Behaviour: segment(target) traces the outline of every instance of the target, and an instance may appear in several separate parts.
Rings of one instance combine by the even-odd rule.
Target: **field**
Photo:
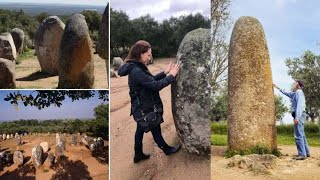
[[[1,151],[9,151],[13,154],[16,149],[22,150],[25,156],[24,161],[24,165],[20,167],[14,164],[5,165],[1,164],[0,167],[0,173],[1,179],[48,179],[108,179],[108,164],[107,151],[108,143],[106,140],[104,143],[104,153],[91,154],[90,150],[83,145],[71,146],[70,143],[70,136],[67,136],[66,149],[65,153],[65,157],[61,159],[51,167],[45,164],[39,168],[34,168],[31,158],[31,150],[34,146],[39,144],[44,141],[48,142],[50,148],[49,152],[54,152],[56,140],[55,138],[55,134],[39,134],[35,135],[22,136],[22,145],[17,147],[15,138],[7,140],[0,142]]]

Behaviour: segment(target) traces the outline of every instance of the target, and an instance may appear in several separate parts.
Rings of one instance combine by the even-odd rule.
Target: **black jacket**
[[[128,79],[128,83],[130,90],[129,94],[131,98],[131,111],[130,115],[133,115],[134,119],[142,117],[141,111],[148,113],[154,111],[154,104],[158,108],[163,108],[163,106],[159,93],[160,90],[172,83],[175,79],[173,75],[166,76],[165,72],[162,72],[154,76],[151,74],[146,66],[140,62],[136,60],[127,61],[127,62],[119,68],[118,73],[120,76],[124,76],[129,75]]]

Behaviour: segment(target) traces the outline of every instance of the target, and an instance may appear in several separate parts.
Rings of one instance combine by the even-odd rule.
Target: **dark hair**
[[[149,42],[142,40],[137,41],[132,47],[131,47],[128,55],[125,61],[132,60],[140,60],[140,58],[141,54],[146,53],[151,47],[150,43],[147,43]]]
[[[304,82],[301,80],[296,80],[296,81],[301,89],[302,88],[304,87]]]

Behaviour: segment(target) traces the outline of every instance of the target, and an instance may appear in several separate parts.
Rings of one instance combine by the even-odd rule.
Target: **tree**
[[[39,23],[40,23],[49,16],[49,14],[45,12],[43,12],[35,16],[35,18],[38,22]]]
[[[275,95],[275,99],[276,113],[276,120],[282,122],[282,118],[283,118],[285,113],[289,111],[288,110],[287,106],[284,105],[286,104],[284,104],[282,96]]]
[[[212,99],[212,110],[213,108],[212,115],[212,121],[226,121],[227,119],[227,87],[226,83],[222,85],[220,89],[217,93],[216,92],[214,96]]]
[[[62,105],[62,101],[67,97],[71,98],[73,102],[74,101],[82,99],[87,99],[91,98],[95,96],[95,94],[93,90],[87,90],[83,91],[79,90],[37,90],[33,91],[29,94],[24,94],[19,91],[8,94],[6,98],[3,99],[6,101],[10,101],[10,103],[16,106],[17,106],[19,101],[21,101],[24,105],[25,106],[34,106],[38,108],[39,110],[48,107],[53,104],[59,107]],[[109,93],[109,91],[103,90],[98,90],[99,98],[100,99],[104,101],[108,101]]]
[[[315,122],[315,118],[320,116],[320,56],[315,54],[310,51],[305,51],[301,57],[289,58],[286,59],[286,65],[289,69],[288,74],[294,79],[299,79],[304,81],[305,86],[303,89],[304,95],[305,93],[306,103],[306,112],[311,119],[312,122]]]
[[[106,139],[108,138],[108,124],[109,110],[109,106],[104,104],[101,104],[95,108],[94,109],[94,114],[96,118],[97,119],[93,121],[94,124],[92,128],[93,128],[93,131],[96,136],[100,136]]]
[[[229,7],[231,3],[231,0],[211,0],[211,18],[212,40],[211,54],[212,62],[212,81],[211,83],[213,88],[212,93],[213,93],[218,89],[219,83],[227,80],[227,75],[226,73],[228,65],[227,63],[228,57],[229,46],[226,42],[226,34],[230,28],[230,16]]]

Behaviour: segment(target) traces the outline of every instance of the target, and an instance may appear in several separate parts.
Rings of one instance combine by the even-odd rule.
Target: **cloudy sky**
[[[62,106],[60,108],[52,105],[46,108],[40,110],[33,106],[29,106],[25,107],[20,101],[18,101],[19,105],[17,110],[10,102],[2,100],[10,93],[17,92],[16,90],[12,91],[0,90],[0,122],[2,121],[26,119],[37,119],[41,120],[52,119],[72,119],[77,118],[81,119],[88,118],[94,118],[94,113],[93,109],[104,101],[98,98],[98,94],[97,90],[95,96],[87,100],[81,100],[72,102],[71,98],[67,98],[62,102]],[[34,91],[20,90],[21,94],[29,94]]]
[[[231,13],[234,22],[241,16],[255,16],[261,23],[265,32],[270,55],[274,83],[281,87],[289,90],[293,81],[288,75],[285,63],[286,58],[300,57],[304,51],[309,50],[319,55],[320,46],[316,44],[320,42],[320,1],[312,0],[305,1],[299,0],[235,0],[231,8]],[[290,114],[286,114],[284,121],[288,123],[293,121]],[[287,106],[289,107],[290,103],[289,99],[284,96]],[[275,90],[278,95],[279,91]]]
[[[52,0],[48,1],[38,0],[0,0],[0,3],[5,2],[9,2],[14,3],[18,2],[19,3],[42,3],[59,4],[70,4],[87,5],[92,5],[105,6],[109,0]]]
[[[197,1],[193,0],[111,0],[110,4],[112,8],[118,10],[122,10],[128,14],[131,20],[132,19],[139,17],[143,15],[149,14],[157,20],[160,21],[170,18],[172,16],[176,17],[183,15],[188,15],[191,13],[200,13],[208,17],[210,16],[210,0],[201,0]]]

